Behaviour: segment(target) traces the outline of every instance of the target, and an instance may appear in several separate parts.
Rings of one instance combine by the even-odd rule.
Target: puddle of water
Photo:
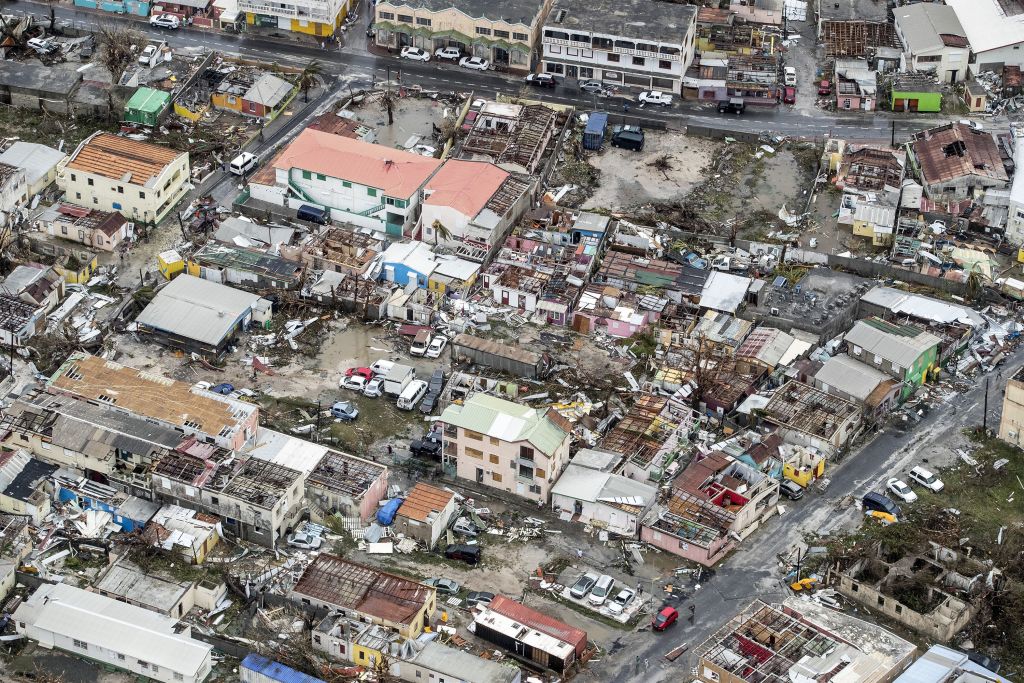
[[[380,328],[373,328],[360,325],[350,325],[343,330],[332,328],[317,357],[317,367],[322,370],[337,371],[354,366],[366,366],[378,359],[391,357],[390,345],[373,338],[382,332]]]

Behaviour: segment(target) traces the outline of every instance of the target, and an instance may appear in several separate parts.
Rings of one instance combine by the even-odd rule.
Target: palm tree
[[[435,220],[431,225],[434,235],[434,246],[437,246],[439,238],[445,241],[452,239],[452,232],[443,224],[439,220]]]
[[[966,297],[970,300],[975,300],[980,293],[982,284],[982,274],[976,269],[972,269],[967,278],[966,285]]]
[[[317,82],[318,78],[323,72],[323,64],[318,60],[314,59],[309,62],[300,74],[298,81],[298,86],[302,91],[304,95],[304,101],[308,102],[308,92]]]

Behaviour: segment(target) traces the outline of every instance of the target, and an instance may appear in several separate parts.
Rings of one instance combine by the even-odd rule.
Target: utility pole
[[[894,147],[896,146],[895,139],[895,119],[894,119],[892,120],[891,121],[891,146]]]
[[[983,411],[983,434],[987,434],[987,418],[988,402],[989,388],[990,378],[986,377],[984,398]]]
[[[317,404],[317,408],[316,425],[315,433],[313,441],[318,444],[320,440],[320,432],[322,412],[321,411],[321,402],[318,398]]]

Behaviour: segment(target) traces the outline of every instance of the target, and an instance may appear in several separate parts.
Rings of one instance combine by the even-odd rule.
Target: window
[[[137,660],[140,667],[145,670],[148,670],[149,666],[150,665],[146,662],[142,660]]]
[[[539,468],[535,470],[535,475],[537,478],[544,479],[546,474],[545,470]]]
[[[616,63],[620,61],[620,56],[617,54],[611,53],[607,55],[607,60],[610,62],[616,62]]]
[[[483,435],[477,432],[465,429],[463,431],[464,436],[467,438],[479,441],[483,439]]]
[[[215,496],[211,496],[211,504],[214,505],[219,505],[219,498]]]
[[[492,472],[492,477],[493,481],[498,482],[502,482],[502,475],[498,473],[494,472]]]
[[[359,654],[359,659],[365,661],[366,657],[366,655],[365,651],[360,651]]]
[[[528,42],[529,38],[528,34],[523,33],[513,32],[512,37],[514,40]]]
[[[636,66],[645,66],[645,58],[641,57],[634,56],[632,59],[632,64]]]
[[[544,37],[549,38],[563,40],[569,40],[569,34],[561,31],[547,29],[544,32]],[[516,34],[519,35],[525,35],[523,34]],[[525,37],[522,39],[526,39]]]
[[[302,171],[301,174],[303,179],[309,180],[312,179],[312,173],[308,171]]]
[[[351,188],[352,186],[351,182],[347,181],[342,181],[342,186],[345,188]]]
[[[321,181],[326,181],[326,176],[322,174],[315,174],[317,179]]]
[[[877,604],[880,606],[884,606],[885,602],[884,596],[880,595],[877,598]]]
[[[918,62],[923,63],[934,63],[941,62],[941,55],[930,55],[928,56],[918,56]]]
[[[314,635],[314,642],[318,644],[321,644],[321,637],[318,635]]]
[[[899,365],[895,363],[892,364],[892,369],[894,373],[898,373],[897,374],[902,372],[902,367]]]
[[[500,441],[497,438],[493,437],[489,437],[489,442],[493,445],[500,445]]]
[[[120,653],[117,653],[117,657],[119,661],[125,661],[126,658],[124,654]]]
[[[157,665],[153,664],[151,666],[152,671],[155,672],[159,672],[159,669]]]
[[[853,355],[858,356],[860,355],[862,350],[861,347],[857,346],[858,345],[853,345],[852,349]]]
[[[72,182],[76,182],[76,174],[72,173],[70,176]]]
[[[80,192],[76,192],[76,199],[81,199],[81,194]]]
[[[68,229],[66,225],[62,225],[61,227],[61,231],[63,235],[67,235],[68,233]]]
[[[98,198],[94,197],[93,196],[93,201],[94,205],[98,205]]]
[[[492,464],[498,464],[499,462],[499,456],[494,454],[490,454],[489,459]]]
[[[117,192],[121,194],[124,194],[124,190],[123,186],[118,186],[117,188]]]
[[[671,70],[672,64],[670,60],[659,60],[658,64],[658,68],[665,70]]]
[[[84,650],[88,650],[88,644],[85,642],[77,639],[73,639],[73,643],[74,647]]]
[[[545,68],[546,72],[551,73],[562,74],[564,70],[564,66],[561,64],[546,63]]]
[[[898,614],[902,614],[903,608],[901,604],[897,603],[895,607],[895,612]]]
[[[481,35],[487,35],[487,36],[491,35],[491,29],[483,27],[475,27],[476,34]]]
[[[178,681],[182,681],[183,679],[183,674],[182,674],[178,672],[174,672],[174,680]]]
[[[431,26],[431,21],[429,18],[417,17],[416,22],[417,25],[427,26]]]
[[[368,188],[367,191],[368,196],[372,197],[376,197],[377,195],[377,190],[373,188]]]
[[[381,11],[379,14],[380,19],[385,20],[394,20],[395,14],[391,12],[387,12]]]
[[[520,464],[519,469],[519,476],[524,478],[531,479],[534,477],[534,468],[530,466],[526,465]]]
[[[557,45],[548,45],[547,48],[548,52],[552,54],[562,54],[562,47]]]
[[[536,494],[540,494],[541,492],[541,487],[538,485],[531,485],[528,490],[532,493]]]
[[[90,179],[87,179],[87,185],[90,186],[94,186],[94,181],[92,178],[88,178]]]
[[[593,78],[594,74],[594,70],[589,67],[579,67],[579,74],[580,78],[588,79]]]
[[[875,356],[874,354],[874,363],[879,365],[883,362],[881,361],[883,360],[881,356],[876,354]]]
[[[421,678],[421,672],[420,670],[416,670],[416,678]]]
[[[526,446],[520,446],[520,453],[519,458],[526,460],[533,461],[534,457],[534,449],[530,447]]]
[[[592,40],[592,47],[596,49],[610,50],[613,49],[613,42],[611,39],[595,37]]]
[[[483,452],[478,449],[467,447],[465,450],[466,455],[478,459],[483,459]]]
[[[401,14],[397,15],[398,21],[402,22],[411,23],[413,22],[413,17],[410,15],[406,15]]]
[[[139,192],[139,197],[140,199],[144,199],[146,198],[144,190]]]
[[[493,33],[494,37],[500,38],[504,38],[506,39],[510,37],[509,31],[499,30],[494,30]]]

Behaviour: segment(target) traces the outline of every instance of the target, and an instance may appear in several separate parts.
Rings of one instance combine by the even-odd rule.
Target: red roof
[[[423,204],[450,207],[471,219],[476,217],[487,205],[490,200],[501,187],[510,174],[494,165],[486,162],[458,160],[447,161],[428,182],[425,187],[426,197]]]
[[[569,625],[540,612],[498,594],[488,605],[489,609],[535,630],[553,637],[574,647],[577,656],[582,656],[586,648],[587,642],[587,633],[581,629]]]

